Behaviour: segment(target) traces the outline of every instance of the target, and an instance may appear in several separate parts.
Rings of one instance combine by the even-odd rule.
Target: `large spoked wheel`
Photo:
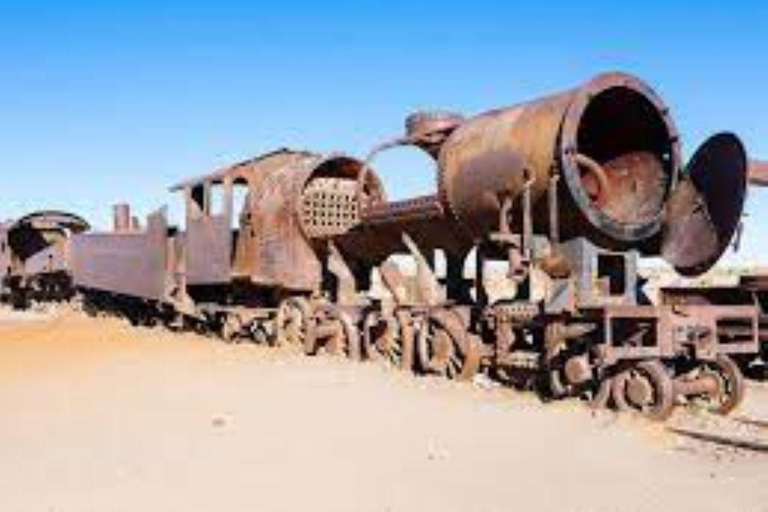
[[[671,415],[674,405],[674,391],[672,381],[662,363],[656,360],[641,361],[615,376],[612,385],[612,394],[615,405],[620,410],[635,410],[653,421],[663,421]]]
[[[312,308],[308,300],[303,297],[289,297],[281,302],[275,320],[275,335],[276,345],[301,348],[306,352],[315,352],[315,321]]]
[[[351,315],[346,311],[327,301],[315,302],[312,310],[313,326],[312,338],[311,342],[305,342],[305,354],[312,355],[323,353],[336,356],[345,355],[354,360],[359,360],[361,356],[361,345],[360,334],[357,326]]]
[[[715,361],[705,364],[702,370],[703,373],[714,376],[718,383],[718,390],[716,395],[707,398],[707,407],[711,412],[723,415],[727,415],[740,405],[744,398],[745,388],[744,378],[740,369],[734,361],[728,356],[724,354],[720,354]]]
[[[362,344],[364,357],[371,360],[385,359],[397,367],[402,357],[402,349],[399,340],[399,331],[396,318],[381,311],[376,310],[367,312],[364,318],[362,332]]]
[[[407,310],[400,310],[392,315],[377,311],[370,312],[366,317],[364,322],[362,343],[364,356],[372,360],[383,360],[395,367],[409,371],[413,370],[414,330],[412,316]]]
[[[476,374],[480,366],[481,354],[481,348],[476,340],[467,331],[460,317],[456,313],[446,310],[440,310],[430,314],[420,329],[417,339],[417,350],[420,368],[426,372],[445,376],[450,379],[461,380],[469,380]]]

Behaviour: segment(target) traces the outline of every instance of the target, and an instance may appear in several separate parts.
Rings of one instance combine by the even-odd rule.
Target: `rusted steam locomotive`
[[[666,419],[679,401],[696,400],[723,414],[739,404],[744,391],[741,373],[732,358],[758,352],[758,315],[755,306],[650,305],[640,290],[637,268],[639,258],[661,256],[684,275],[698,275],[714,265],[730,242],[741,216],[746,186],[747,159],[741,142],[732,134],[714,135],[683,167],[679,138],[667,106],[643,81],[625,74],[611,73],[560,94],[470,118],[439,112],[413,114],[406,121],[406,135],[378,146],[365,160],[282,149],[176,186],[186,205],[186,229],[169,226],[164,209],[152,214],[141,229],[126,205],[116,206],[113,232],[73,234],[68,252],[72,278],[89,308],[117,308],[139,323],[159,321],[218,330],[225,338],[250,337],[300,346],[309,354],[326,351],[356,358],[385,358],[400,368],[466,380],[481,371],[509,384],[536,387],[549,397],[582,396],[595,405],[635,409],[654,419]],[[433,157],[437,168],[436,191],[431,195],[390,203],[372,166],[374,156],[390,147],[404,145],[418,147]]]

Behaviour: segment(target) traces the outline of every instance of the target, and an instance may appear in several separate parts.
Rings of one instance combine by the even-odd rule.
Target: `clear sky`
[[[515,103],[573,86],[604,70],[624,70],[645,78],[666,100],[676,118],[687,157],[712,131],[729,130],[740,133],[752,154],[768,158],[768,1],[663,1],[633,2],[557,1],[521,3],[509,1],[394,1],[337,3],[287,1],[180,1],[76,2],[0,2],[0,219],[45,206],[77,211],[101,227],[107,224],[113,202],[130,199],[141,216],[166,203],[179,203],[165,191],[174,182],[282,146],[362,154],[375,143],[401,131],[403,116],[412,109],[449,108],[468,114]],[[433,177],[425,160],[394,156],[380,163],[391,196],[401,197],[430,190]],[[768,259],[768,221],[767,191],[751,194],[746,238],[739,260]]]

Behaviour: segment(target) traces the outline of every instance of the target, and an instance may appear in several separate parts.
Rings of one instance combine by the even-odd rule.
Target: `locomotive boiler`
[[[492,111],[466,120],[451,113],[417,113],[406,120],[407,134],[383,144],[372,153],[397,145],[415,145],[434,157],[437,173],[436,194],[397,202],[368,202],[360,225],[340,238],[338,245],[352,259],[376,261],[394,252],[406,251],[415,258],[417,293],[410,296],[397,292],[405,278],[385,262],[381,274],[396,302],[365,321],[368,342],[400,353],[412,344],[421,369],[465,378],[484,366],[501,378],[519,382],[527,372],[539,386],[542,377],[551,396],[583,395],[599,406],[610,401],[620,408],[635,408],[659,419],[669,415],[676,400],[704,401],[715,411],[728,412],[738,404],[743,394],[742,376],[731,357],[756,351],[757,323],[755,307],[650,306],[641,291],[637,271],[639,257],[661,256],[681,274],[691,276],[705,272],[722,256],[739,224],[745,195],[747,159],[739,138],[726,132],[711,137],[683,167],[679,137],[666,105],[645,83],[629,75],[604,74],[573,90],[510,108]],[[506,264],[504,275],[494,277],[515,284],[505,293],[492,296],[486,270],[494,260]],[[434,250],[442,251],[444,275],[435,274]],[[467,273],[467,257],[474,252],[471,268]]]
[[[742,376],[731,357],[757,350],[757,313],[754,307],[725,308],[712,305],[650,306],[642,293],[636,270],[639,258],[661,256],[683,275],[697,275],[714,265],[728,245],[740,219],[745,190],[746,156],[739,139],[730,133],[714,135],[683,167],[679,138],[666,105],[644,82],[626,74],[611,72],[567,92],[469,118],[445,112],[419,113],[407,118],[405,135],[381,144],[364,159],[282,149],[173,187],[185,199],[186,227],[169,226],[163,210],[150,215],[144,229],[132,221],[126,205],[116,209],[115,231],[75,235],[72,246],[72,274],[89,307],[117,307],[139,322],[158,321],[218,329],[225,338],[251,337],[300,346],[309,354],[325,351],[366,359],[382,358],[403,369],[467,380],[481,371],[505,383],[535,387],[550,397],[583,396],[595,405],[638,410],[655,419],[667,418],[677,401],[698,401],[723,414],[737,406],[743,395]],[[377,153],[397,145],[412,145],[432,155],[437,170],[434,194],[388,202],[372,164]]]

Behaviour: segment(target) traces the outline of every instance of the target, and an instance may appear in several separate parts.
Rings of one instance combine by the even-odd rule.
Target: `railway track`
[[[739,417],[734,417],[733,420],[735,422],[754,427],[757,427],[768,432],[768,420],[756,419],[741,416]]]
[[[668,427],[668,430],[680,436],[699,441],[713,444],[719,446],[761,453],[768,455],[768,436],[759,439],[751,436],[733,436],[715,433],[702,430],[677,427]]]
[[[701,425],[693,426],[682,424],[670,425],[666,427],[668,431],[680,437],[715,446],[763,454],[768,454],[768,420],[741,415],[730,418],[723,418],[710,426]]]

